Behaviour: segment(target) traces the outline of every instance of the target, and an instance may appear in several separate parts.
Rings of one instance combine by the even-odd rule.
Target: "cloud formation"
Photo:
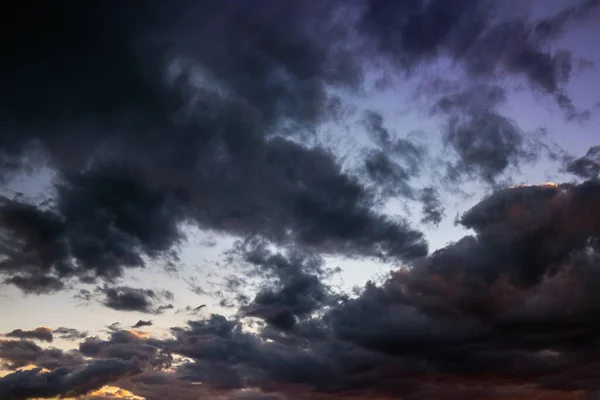
[[[588,150],[584,156],[570,160],[567,160],[566,171],[577,176],[577,177],[585,179],[598,179],[600,176],[600,146],[594,146]]]
[[[153,324],[152,320],[139,320],[139,321],[131,327],[134,329],[141,328],[141,327],[148,326],[152,326]]]
[[[345,103],[333,90],[359,93],[365,82],[365,69],[376,61],[399,74],[411,73],[445,55],[457,61],[469,77],[496,81],[502,72],[517,76],[555,98],[569,116],[577,112],[562,88],[572,75],[573,56],[567,51],[550,51],[547,44],[556,39],[570,24],[589,15],[596,3],[589,0],[543,20],[530,20],[510,9],[505,22],[492,17],[495,4],[486,0],[463,1],[451,6],[442,1],[425,2],[337,1],[283,7],[273,0],[252,8],[242,2],[179,4],[166,11],[162,5],[149,2],[142,12],[131,5],[95,3],[88,8],[69,0],[29,10],[14,4],[2,14],[15,30],[3,40],[11,41],[0,75],[8,78],[0,104],[2,176],[5,181],[23,171],[45,165],[54,170],[53,198],[42,205],[21,199],[3,198],[0,205],[3,261],[0,270],[7,282],[29,293],[47,293],[63,289],[65,280],[110,281],[123,277],[123,269],[143,267],[149,259],[175,266],[178,247],[186,237],[180,228],[183,223],[237,236],[260,235],[271,241],[335,255],[405,260],[425,255],[428,249],[421,233],[403,222],[378,213],[374,208],[378,194],[406,196],[415,201],[430,201],[416,194],[411,178],[418,175],[423,149],[404,139],[390,137],[376,112],[365,118],[373,141],[384,150],[366,155],[364,165],[373,186],[343,171],[336,156],[326,149],[302,144],[302,140]],[[509,165],[529,153],[522,149],[522,133],[500,115],[488,112],[451,118],[446,138],[461,160],[457,167],[491,182]],[[460,96],[441,103],[446,110],[467,99]],[[502,93],[491,92],[487,100],[500,101]],[[438,213],[424,219],[436,223]]]
[[[174,307],[170,304],[158,304],[158,302],[169,300],[173,300],[174,296],[172,293],[166,290],[157,292],[151,289],[143,289],[124,286],[113,287],[105,286],[96,288],[96,292],[103,296],[102,304],[107,307],[119,311],[133,311],[151,314],[159,314]]]
[[[48,398],[56,396],[78,396],[83,395],[107,383],[114,381],[119,378],[140,372],[140,363],[134,360],[127,362],[115,360],[101,360],[90,364],[82,368],[73,370],[67,367],[58,368],[52,371],[44,371],[40,368],[18,371],[8,375],[0,380],[0,394],[4,398],[12,400],[24,400],[32,398]]]
[[[28,330],[16,329],[3,335],[6,337],[24,339],[34,339],[42,341],[51,342],[53,341],[53,332],[50,328],[44,327],[39,327],[32,330]]]
[[[25,367],[29,365],[34,365],[51,370],[59,367],[68,366],[76,366],[81,364],[83,360],[81,355],[76,352],[70,351],[64,351],[57,348],[42,348],[35,343],[29,340],[2,340],[0,343],[0,357],[3,367],[9,370]]]
[[[600,276],[600,257],[594,244],[600,228],[597,220],[600,188],[595,181],[578,185],[552,185],[513,188],[500,191],[485,199],[464,215],[460,222],[478,232],[476,236],[468,237],[417,262],[413,268],[397,270],[383,285],[369,284],[358,297],[343,299],[306,319],[297,320],[294,325],[277,324],[279,313],[254,313],[268,324],[257,334],[244,331],[238,322],[214,315],[205,320],[189,322],[187,327],[174,329],[177,345],[171,351],[194,360],[177,367],[186,380],[200,379],[217,390],[256,387],[311,398],[335,398],[334,392],[348,398],[369,396],[403,396],[409,399],[449,392],[457,398],[501,398],[511,384],[518,395],[532,396],[559,391],[566,395],[577,390],[599,390],[591,373],[599,362],[593,353],[586,352],[598,331],[593,315],[597,302],[594,288]],[[282,303],[275,310],[291,310]]]
[[[127,330],[119,330],[111,333],[108,340],[102,340],[97,337],[89,337],[79,344],[79,351],[83,356],[99,359],[118,359],[126,361],[130,360],[134,358],[147,363],[156,368],[162,369],[170,367],[172,360],[170,353],[164,347],[161,347],[160,342],[149,339],[147,334],[141,331]]]
[[[75,340],[84,339],[88,334],[87,332],[83,332],[73,328],[62,327],[58,327],[52,331],[54,335],[62,339],[67,340]]]
[[[194,316],[162,339],[112,323],[105,338],[66,328],[11,331],[0,342],[1,367],[15,371],[0,379],[0,398],[83,396],[112,382],[148,399],[214,397],[234,399],[446,398],[469,399],[580,397],[599,390],[597,357],[600,212],[597,150],[569,162],[566,170],[587,181],[580,183],[499,189],[511,169],[537,160],[548,147],[500,112],[508,97],[506,78],[551,98],[570,122],[589,116],[575,105],[565,89],[577,61],[573,52],[558,49],[558,40],[567,28],[598,12],[598,0],[575,2],[559,13],[536,20],[509,5],[487,0],[429,1],[333,0],[285,3],[267,0],[256,6],[242,0],[137,4],[118,2],[65,0],[32,8],[13,2],[0,15],[0,23],[12,30],[1,38],[6,62],[0,63],[0,184],[9,185],[17,176],[46,167],[53,173],[48,198],[42,201],[15,194],[0,196],[0,273],[3,283],[37,296],[76,287],[78,300],[97,300],[112,310],[157,315],[175,307],[173,292],[128,286],[122,279],[128,272],[158,264],[175,271],[190,227],[238,239],[229,260],[239,273],[222,294],[223,305],[237,307],[234,315],[195,316],[202,306],[183,309]],[[426,164],[439,158],[430,147],[403,134],[402,127],[390,127],[383,114],[366,107],[356,111],[356,130],[368,139],[349,168],[335,150],[320,143],[319,130],[330,122],[343,126],[356,98],[368,91],[372,75],[389,74],[398,79],[419,78],[421,71],[449,60],[462,77],[460,82],[435,81],[422,84],[430,115],[443,121],[440,141],[455,158],[443,161],[442,183],[481,181],[495,190],[457,221],[473,233],[431,254],[423,233],[402,217],[385,213],[392,200],[408,200],[422,208],[422,223],[440,224],[445,215],[442,185],[428,180]],[[328,256],[380,260],[398,267],[381,283],[370,282],[355,294],[343,294],[327,280],[335,272],[325,264]],[[30,339],[51,342],[54,337],[79,342],[74,351],[42,346]],[[140,319],[132,328],[154,325],[153,321]],[[337,132],[340,143],[355,130]]]
[[[370,283],[354,296],[338,294],[325,282],[328,272],[319,258],[296,253],[274,252],[266,241],[242,242],[232,253],[231,262],[237,262],[258,285],[256,295],[240,306],[238,316],[231,318],[216,314],[188,321],[185,326],[171,328],[171,338],[157,339],[143,332],[112,329],[108,339],[88,337],[71,354],[57,349],[43,349],[29,340],[5,340],[0,345],[0,356],[11,369],[33,364],[50,369],[65,365],[85,369],[84,357],[117,365],[115,379],[121,376],[121,363],[141,362],[145,366],[138,375],[118,380],[120,386],[149,398],[171,390],[185,400],[201,393],[233,399],[250,389],[257,395],[324,399],[373,397],[418,399],[442,396],[459,399],[544,398],[578,398],[599,390],[595,373],[600,361],[593,349],[600,327],[596,322],[598,298],[596,287],[600,282],[600,254],[597,242],[600,235],[600,184],[594,180],[578,184],[520,186],[496,191],[464,214],[459,222],[476,233],[394,272],[382,284]],[[0,387],[22,387],[9,382],[34,378],[39,371],[0,378]],[[264,322],[249,330],[244,322],[248,316]]]

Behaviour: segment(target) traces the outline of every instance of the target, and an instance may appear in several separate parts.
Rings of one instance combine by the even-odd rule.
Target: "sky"
[[[594,0],[259,0],[90,1],[58,0],[29,7],[15,0],[3,5],[0,22],[11,30],[0,39],[4,54],[0,78],[0,399],[222,399],[226,400],[363,399],[600,399],[599,299],[600,269],[600,52],[600,1]]]

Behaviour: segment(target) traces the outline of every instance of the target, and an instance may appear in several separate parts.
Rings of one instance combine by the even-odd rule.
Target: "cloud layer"
[[[322,253],[406,260],[425,255],[428,249],[420,231],[375,210],[378,195],[403,196],[425,203],[424,221],[438,223],[440,211],[432,213],[432,188],[419,195],[410,178],[419,174],[423,149],[405,139],[394,139],[383,127],[380,115],[370,113],[364,126],[381,150],[366,157],[365,169],[376,188],[343,171],[333,152],[298,142],[346,107],[344,98],[332,92],[359,93],[365,85],[365,74],[375,61],[398,74],[412,73],[441,57],[452,57],[472,79],[496,80],[500,71],[525,79],[529,84],[556,98],[564,110],[576,112],[561,86],[570,78],[573,61],[569,51],[550,52],[545,45],[575,21],[589,14],[596,2],[588,1],[543,20],[531,21],[516,13],[503,22],[494,18],[494,2],[464,0],[450,7],[444,2],[326,1],[284,7],[273,0],[252,8],[240,0],[226,4],[181,2],[169,9],[154,1],[139,10],[131,4],[94,2],[89,7],[67,0],[30,10],[14,4],[2,16],[12,23],[10,53],[0,72],[7,79],[1,102],[1,175],[7,182],[15,174],[45,164],[54,171],[53,198],[43,204],[4,198],[0,205],[3,262],[0,268],[6,282],[32,294],[62,290],[66,278],[86,281],[119,279],[124,269],[144,266],[148,259],[175,264],[177,248],[185,238],[180,224],[191,223],[205,229],[241,236],[258,234],[278,244],[291,244]],[[449,174],[474,173],[490,183],[509,166],[530,155],[520,131],[489,107],[472,108],[470,96],[456,95],[440,103],[443,110],[470,108],[460,117],[450,116],[446,141],[455,151],[458,161]],[[492,103],[502,101],[502,93],[490,92],[486,99]],[[430,96],[437,103],[441,94],[438,90]]]
[[[585,182],[502,188],[511,171],[546,156],[557,159],[548,143],[525,131],[501,112],[509,97],[508,80],[550,98],[568,121],[585,121],[589,113],[576,107],[566,91],[578,59],[556,44],[567,29],[598,12],[598,1],[581,1],[542,19],[532,19],[519,8],[488,0],[430,1],[333,0],[300,2],[180,1],[173,4],[65,0],[32,8],[14,3],[0,17],[12,31],[1,38],[7,61],[0,64],[0,181],[4,186],[24,174],[46,167],[53,175],[48,197],[40,201],[18,194],[0,196],[0,279],[30,296],[79,288],[78,300],[96,301],[114,311],[157,315],[175,308],[173,292],[132,286],[122,280],[129,272],[159,263],[174,272],[190,226],[238,240],[226,259],[237,274],[219,294],[222,305],[234,306],[234,316],[214,314],[201,318],[202,305],[183,308],[192,318],[160,338],[154,335],[155,321],[140,319],[129,331],[114,323],[107,338],[70,328],[15,329],[0,339],[0,361],[11,373],[0,379],[0,397],[10,399],[85,395],[112,383],[148,399],[214,397],[234,399],[420,399],[581,398],[598,390],[597,356],[600,212],[597,147],[580,158],[565,158],[565,169]],[[419,88],[430,118],[441,118],[440,155],[433,146],[389,125],[383,113],[353,103],[375,88],[384,90],[395,80],[420,79],[428,69],[450,62],[459,78],[424,79]],[[466,181],[482,182],[492,193],[456,221],[473,233],[431,254],[422,231],[402,216],[384,212],[395,200],[419,206],[422,224],[439,225],[446,216],[442,195]],[[328,279],[337,271],[326,264],[329,256],[389,262],[399,268],[379,283],[370,282],[354,294],[343,293]],[[350,162],[320,140],[321,129],[332,125],[353,127],[336,133],[341,144],[349,135],[361,148]],[[77,343],[77,349],[67,350],[47,345],[57,338]]]
[[[111,382],[150,397],[172,390],[184,399],[199,395],[193,384],[202,383],[202,393],[222,394],[236,399],[242,389],[250,388],[258,393],[292,399],[383,398],[419,399],[444,394],[450,398],[499,399],[510,395],[525,399],[540,396],[572,398],[599,390],[595,372],[600,361],[593,349],[600,327],[595,321],[598,299],[596,287],[600,282],[600,256],[596,242],[600,232],[600,182],[590,181],[580,184],[517,187],[496,192],[465,213],[460,222],[477,233],[417,261],[413,267],[397,269],[382,284],[368,283],[356,297],[338,293],[324,282],[327,274],[320,259],[294,254],[275,254],[258,241],[237,248],[235,262],[261,282],[256,295],[240,306],[238,318],[229,318],[214,314],[206,318],[190,320],[185,326],[171,328],[171,338],[157,339],[143,332],[114,329],[107,340],[89,336],[72,352],[40,347],[24,338],[0,343],[0,355],[10,369],[33,365],[51,369],[66,365],[74,371],[91,369],[103,359],[116,368]],[[46,372],[17,372],[0,380],[0,386],[19,392],[21,383]],[[129,378],[124,364],[134,361],[143,366],[141,375]],[[251,331],[243,325],[247,315],[262,322]],[[99,378],[98,387],[110,381]]]

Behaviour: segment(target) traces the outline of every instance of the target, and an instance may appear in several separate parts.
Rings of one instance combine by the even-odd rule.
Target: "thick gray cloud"
[[[530,21],[515,13],[502,23],[492,17],[494,4],[487,1],[461,1],[451,6],[444,2],[330,1],[285,5],[270,0],[252,8],[242,1],[178,3],[167,10],[160,2],[145,3],[143,11],[133,4],[95,2],[85,7],[75,1],[66,0],[30,10],[15,4],[2,13],[14,30],[3,39],[8,50],[0,71],[4,84],[0,104],[0,150],[3,180],[45,163],[55,172],[54,198],[43,206],[19,199],[3,199],[0,208],[2,231],[0,272],[13,284],[30,293],[46,293],[62,289],[66,278],[86,281],[119,279],[125,268],[143,267],[148,258],[174,268],[178,246],[186,237],[179,227],[184,223],[241,236],[257,234],[280,244],[293,244],[321,253],[406,260],[426,254],[427,249],[420,233],[403,222],[389,219],[372,210],[378,194],[401,195],[420,201],[410,178],[419,173],[422,149],[410,142],[390,137],[374,113],[367,119],[372,138],[386,152],[367,156],[364,164],[374,186],[344,174],[335,156],[321,147],[308,147],[297,142],[332,116],[333,104],[341,105],[330,89],[358,91],[364,82],[364,62],[390,60],[395,72],[411,72],[441,56],[451,56],[478,80],[495,79],[503,72],[519,76],[557,99],[567,113],[577,113],[562,87],[571,75],[572,56],[566,51],[552,52],[547,45],[570,24],[588,15],[595,3],[589,1],[542,21]],[[446,137],[463,162],[457,166],[491,181],[522,153],[520,132],[499,115],[490,113],[453,119]],[[341,18],[345,11],[356,18]],[[487,148],[498,146],[493,155]]]
[[[75,352],[66,352],[56,348],[43,348],[29,340],[2,340],[0,343],[0,359],[2,359],[2,366],[10,370],[23,367],[30,365],[34,365],[48,369],[52,369],[64,366],[73,366],[80,365],[82,361],[82,356]]]
[[[136,359],[127,362],[116,360],[100,360],[78,369],[73,369],[66,367],[61,367],[49,372],[45,372],[40,368],[18,371],[8,375],[0,379],[0,394],[3,398],[13,400],[24,400],[32,398],[49,398],[57,396],[80,396],[123,377],[140,372],[142,367]]]
[[[3,65],[0,75],[8,77],[0,145],[7,153],[24,156],[33,142],[57,173],[54,204],[46,211],[35,205],[5,199],[2,206],[4,254],[10,255],[2,269],[6,274],[22,271],[22,279],[93,278],[113,279],[121,276],[123,268],[144,266],[144,257],[171,259],[182,236],[178,224],[189,221],[204,227],[240,235],[261,231],[266,238],[317,247],[319,243],[329,243],[319,251],[373,256],[412,257],[427,251],[419,233],[396,221],[391,221],[370,211],[371,195],[356,181],[342,172],[332,154],[320,149],[311,149],[283,138],[270,140],[286,126],[299,130],[311,129],[327,115],[327,85],[353,87],[362,79],[359,66],[335,42],[344,39],[321,22],[333,10],[316,4],[283,8],[274,1],[252,9],[238,1],[225,6],[216,3],[180,4],[168,12],[158,3],[147,4],[141,12],[131,5],[95,3],[88,8],[66,1],[57,6],[26,11],[16,6],[4,15],[17,22],[11,62]],[[43,28],[51,19],[65,28],[60,31],[49,29],[43,37],[30,33]],[[44,233],[26,228],[32,224],[45,227]],[[221,46],[201,38],[221,37]],[[371,243],[383,249],[381,253],[370,253]],[[34,97],[27,91],[42,87]],[[44,292],[57,288],[46,284]],[[47,59],[49,53],[62,55]],[[9,168],[20,168],[15,161]],[[92,56],[102,61],[90,62]]]
[[[382,116],[368,111],[359,126],[375,147],[357,157],[364,175],[347,173],[335,153],[306,139],[347,104],[331,93],[362,94],[367,66],[378,65],[399,78],[447,57],[462,69],[469,81],[450,91],[425,92],[433,112],[447,121],[442,139],[458,158],[447,167],[454,184],[467,176],[495,185],[509,169],[536,158],[537,143],[498,110],[508,97],[500,78],[517,78],[554,99],[569,120],[585,119],[565,91],[575,61],[574,55],[554,46],[565,29],[594,12],[597,1],[583,1],[541,21],[532,21],[506,5],[506,18],[496,18],[497,2],[483,0],[383,1],[379,0],[287,2],[267,0],[257,6],[244,1],[176,2],[172,4],[65,0],[32,8],[14,2],[1,13],[0,22],[12,30],[1,38],[6,62],[0,63],[0,178],[5,185],[16,175],[45,165],[54,172],[50,199],[39,204],[22,196],[0,198],[0,272],[4,281],[27,293],[42,294],[65,289],[74,283],[99,284],[95,293],[81,288],[77,298],[90,301],[97,294],[103,304],[116,310],[157,314],[171,307],[172,294],[118,284],[126,270],[145,267],[147,262],[176,266],[179,246],[186,240],[185,224],[258,242],[258,246],[242,249],[240,260],[260,283],[232,320],[216,314],[171,329],[172,338],[158,340],[111,324],[109,338],[87,337],[74,352],[42,347],[26,339],[0,341],[2,365],[10,370],[33,364],[53,371],[19,371],[0,379],[0,397],[16,398],[80,395],[115,380],[153,398],[230,395],[235,398],[279,395],[310,399],[383,397],[426,398],[499,398],[508,383],[539,398],[552,391],[597,390],[596,357],[599,212],[598,183],[537,188],[515,188],[493,194],[463,216],[460,222],[475,233],[429,256],[423,234],[402,220],[378,212],[381,201],[400,196],[423,205],[423,222],[438,223],[444,214],[437,187],[413,183],[422,176],[429,149],[401,136],[402,127],[387,128]],[[327,282],[323,256],[372,257],[404,264],[382,284],[369,284],[356,296],[339,296]],[[594,178],[593,154],[570,169],[584,178]],[[253,330],[244,329],[245,315],[264,321]],[[79,334],[65,329],[60,334],[69,339]],[[235,392],[250,387],[257,393]]]
[[[297,323],[311,318],[313,313],[324,308],[336,304],[340,296],[328,285],[323,280],[334,271],[325,266],[325,262],[321,257],[305,254],[290,250],[286,253],[274,253],[267,248],[265,243],[260,241],[247,243],[239,248],[241,258],[246,264],[247,276],[260,277],[260,284],[254,297],[248,304],[244,304],[240,310],[243,315],[257,317],[265,321],[270,326],[286,331],[290,331],[294,329]]]
[[[173,300],[173,294],[168,291],[155,291],[151,289],[143,289],[124,286],[113,287],[106,286],[95,289],[103,297],[102,304],[109,308],[120,311],[134,311],[152,314],[159,314],[174,307],[170,304],[158,304],[162,301],[169,300]]]
[[[597,242],[600,235],[600,186],[595,180],[576,185],[572,184],[509,188],[493,193],[462,216],[460,222],[475,233],[392,273],[382,284],[369,283],[357,296],[336,296],[323,280],[329,275],[319,257],[274,251],[264,239],[240,243],[232,252],[231,262],[244,262],[247,279],[258,278],[258,292],[234,319],[214,314],[206,318],[190,320],[185,326],[171,328],[172,338],[154,339],[138,332],[114,329],[108,339],[87,338],[72,355],[56,350],[46,350],[28,341],[2,341],[0,355],[13,368],[30,364],[54,366],[62,362],[81,365],[83,356],[99,359],[137,359],[162,372],[149,370],[120,382],[125,387],[145,394],[180,393],[183,399],[202,394],[234,399],[242,388],[292,398],[347,399],[368,397],[417,399],[446,396],[452,399],[499,399],[510,395],[525,399],[576,396],[600,390],[594,372],[597,367],[596,340],[600,327],[596,320],[600,274],[600,254]],[[265,321],[251,330],[245,329],[243,313]]]
[[[34,339],[42,341],[51,342],[53,341],[53,331],[49,328],[43,327],[39,327],[32,330],[28,330],[16,329],[12,331],[5,334],[4,336],[13,338],[26,339]]]
[[[600,176],[600,146],[591,147],[584,156],[567,161],[566,167],[566,171],[584,179],[598,179]]]
[[[594,289],[600,277],[600,258],[595,244],[599,235],[598,183],[588,182],[580,185],[518,187],[497,192],[484,200],[464,215],[460,222],[477,233],[419,261],[410,269],[400,269],[381,285],[371,283],[355,298],[340,297],[333,303],[323,303],[307,317],[296,319],[292,329],[282,329],[273,313],[255,313],[267,323],[258,333],[244,331],[240,322],[215,315],[201,321],[190,321],[187,327],[173,329],[176,345],[170,344],[173,353],[193,360],[179,366],[177,375],[188,381],[200,380],[216,390],[232,390],[244,387],[277,388],[278,392],[301,398],[357,398],[368,396],[419,398],[447,393],[458,398],[502,398],[508,386],[531,388],[519,394],[524,397],[569,395],[570,391],[599,389],[591,374],[598,360],[590,352],[600,327],[593,316],[597,309],[597,295]],[[265,252],[249,252],[247,258],[259,260],[257,266],[290,272],[296,271],[286,258]],[[277,299],[277,310],[288,310],[292,316],[296,297],[275,296],[286,291],[284,286],[280,292],[272,291],[269,299]],[[311,271],[311,265],[298,263],[300,271]],[[436,377],[434,383],[425,376]]]
[[[135,331],[119,330],[111,333],[109,340],[103,340],[96,337],[89,337],[79,344],[79,353],[85,356],[100,359],[107,359],[114,358],[127,361],[133,358],[149,363],[153,368],[167,368],[171,365],[172,357],[158,341],[154,341]]]

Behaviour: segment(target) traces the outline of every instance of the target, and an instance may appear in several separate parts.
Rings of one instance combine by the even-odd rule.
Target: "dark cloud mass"
[[[155,368],[167,368],[171,365],[172,359],[170,354],[160,342],[145,338],[148,335],[138,331],[119,330],[111,333],[109,340],[102,340],[97,337],[89,337],[79,344],[79,351],[83,356],[99,359],[118,359],[126,361],[134,358],[148,363]]]
[[[407,258],[423,255],[427,250],[420,233],[397,221],[392,221],[370,210],[373,195],[354,179],[342,172],[333,155],[321,148],[310,148],[274,134],[284,134],[290,126],[297,132],[312,128],[326,116],[327,86],[353,88],[361,79],[358,57],[341,45],[348,35],[321,22],[332,12],[334,3],[284,7],[273,1],[253,9],[238,1],[231,4],[183,2],[167,11],[159,2],[146,3],[141,11],[132,4],[95,2],[85,7],[76,2],[66,1],[29,10],[12,3],[3,16],[15,26],[7,62],[0,71],[6,82],[2,103],[0,147],[8,154],[25,162],[33,151],[56,171],[54,202],[47,208],[4,198],[0,213],[3,222],[2,250],[6,257],[1,268],[5,274],[20,274],[7,280],[32,293],[57,290],[56,279],[75,277],[85,280],[120,278],[123,268],[142,267],[146,257],[172,259],[181,238],[179,223],[194,222],[200,226],[241,236],[259,231],[270,240],[295,243],[329,253]],[[21,164],[6,160],[5,179]],[[222,37],[222,46],[205,38]],[[54,29],[49,21],[56,21],[61,29]]]
[[[10,332],[5,334],[4,336],[13,338],[28,339],[34,339],[42,341],[51,342],[53,341],[53,331],[49,328],[43,327],[39,327],[32,330],[28,330],[16,329]]]
[[[595,181],[578,185],[568,184],[510,188],[500,191],[483,200],[462,217],[461,222],[476,233],[417,262],[413,268],[399,269],[382,285],[368,284],[358,298],[339,297],[333,302],[314,302],[319,286],[295,286],[295,264],[288,258],[255,248],[246,253],[246,258],[270,273],[282,274],[290,285],[277,286],[280,278],[268,280],[246,310],[255,310],[254,315],[267,323],[257,334],[244,331],[238,321],[215,315],[201,321],[190,321],[187,328],[174,328],[177,346],[170,347],[173,352],[193,360],[178,367],[182,378],[189,380],[201,379],[216,390],[256,387],[281,392],[295,398],[338,398],[332,393],[343,393],[343,398],[361,398],[378,395],[385,399],[400,395],[410,399],[426,398],[428,391],[434,398],[447,391],[457,398],[504,398],[502,394],[511,384],[522,399],[559,392],[566,396],[578,390],[598,390],[593,371],[597,366],[598,359],[591,347],[599,328],[593,316],[597,309],[594,285],[598,283],[600,268],[596,242],[600,231],[598,201],[600,186]],[[309,274],[317,264],[304,264],[299,270]],[[302,310],[313,310],[301,319]]]
[[[261,277],[266,283],[261,288],[249,304],[242,306],[240,310],[244,315],[261,318],[268,324],[278,329],[286,331],[292,330],[298,321],[309,319],[314,312],[327,306],[335,304],[337,297],[332,288],[325,284],[322,279],[333,271],[326,269],[323,258],[298,253],[291,250],[288,254],[274,253],[266,248],[264,243],[252,243],[244,248],[243,259],[250,265],[252,273]]]
[[[73,370],[67,367],[62,367],[46,373],[40,368],[18,371],[0,379],[0,394],[3,398],[14,400],[37,398],[48,398],[56,396],[80,396],[119,378],[140,372],[142,366],[135,360],[127,362],[115,360],[100,360],[79,369]]]
[[[566,171],[579,177],[585,179],[598,179],[600,176],[600,146],[591,147],[584,156],[567,161]]]
[[[3,367],[10,370],[24,367],[30,365],[35,365],[43,368],[54,369],[63,366],[73,366],[81,364],[82,360],[81,355],[75,352],[66,352],[56,348],[43,348],[29,340],[3,340],[0,341],[0,355]]]
[[[0,378],[0,399],[110,396],[89,393],[111,383],[151,400],[170,398],[297,399],[581,399],[600,391],[599,378],[600,193],[598,148],[579,158],[565,158],[565,169],[585,182],[504,188],[510,172],[544,157],[557,158],[539,135],[525,131],[502,112],[515,83],[552,99],[567,121],[585,121],[590,113],[577,107],[566,90],[579,59],[558,41],[569,28],[597,15],[598,0],[569,2],[563,10],[538,20],[524,14],[523,3],[486,0],[444,0],[204,1],[63,1],[30,3],[11,1],[1,6],[0,24],[9,30],[0,39],[4,56],[0,68],[0,184],[7,187],[23,175],[45,168],[53,175],[44,200],[6,191],[0,196],[0,282],[37,296],[74,288],[77,300],[97,303],[117,311],[151,314],[155,320],[140,319],[129,331],[116,322],[100,333],[63,327],[13,330],[0,339],[0,366],[11,373]],[[211,306],[193,304],[173,313],[191,318],[183,325],[164,330],[167,312],[181,306],[172,291],[130,286],[124,279],[134,270],[153,264],[175,273],[191,227],[236,240],[223,261],[235,271],[218,294],[221,305],[236,309],[231,317],[211,313]],[[415,79],[430,118],[441,121],[440,143],[422,141],[424,135],[393,125],[368,101],[362,109],[353,102],[371,90],[372,75],[393,77],[374,84]],[[421,207],[421,224],[439,225],[446,216],[444,192],[468,181],[483,183],[493,192],[456,220],[470,234],[431,254],[423,233],[403,218],[383,212],[400,201]],[[378,283],[370,282],[352,294],[343,293],[330,279],[338,270],[328,265],[330,257],[378,260],[397,268]],[[356,142],[356,157],[348,161],[318,135],[331,126],[348,128],[332,134],[334,144]],[[211,296],[210,283],[188,277],[191,289],[200,296]],[[448,63],[456,76],[429,78],[430,69]],[[49,346],[54,338],[78,343],[73,351]]]
[[[451,6],[445,2],[365,1],[346,6],[359,14],[354,27],[338,17],[344,6],[335,0],[286,7],[271,1],[253,8],[243,3],[181,2],[167,10],[158,2],[146,3],[141,10],[134,3],[92,2],[87,6],[67,0],[30,9],[13,2],[2,14],[15,30],[5,37],[8,62],[2,64],[3,87],[0,142],[4,179],[39,160],[47,162],[56,172],[54,201],[47,207],[4,198],[0,211],[3,223],[2,252],[6,256],[0,267],[9,282],[30,293],[44,293],[60,289],[64,278],[78,277],[83,280],[120,278],[123,268],[142,267],[148,257],[176,263],[175,249],[184,237],[178,226],[184,222],[238,235],[260,233],[270,240],[297,244],[325,253],[409,259],[427,252],[421,234],[399,221],[389,220],[371,210],[374,193],[341,171],[334,156],[321,148],[309,148],[290,140],[298,132],[309,132],[327,117],[330,87],[351,90],[361,85],[366,49],[351,40],[360,34],[381,57],[391,57],[396,67],[410,70],[445,53],[464,63],[469,74],[491,77],[500,70],[521,75],[550,94],[563,96],[559,85],[569,77],[571,59],[567,53],[550,54],[543,45],[570,22],[587,14],[578,8],[539,23],[537,32],[523,19],[500,23],[493,22],[488,1],[461,1]],[[499,115],[483,114],[452,121],[446,138],[462,160],[458,167],[492,180],[522,153],[520,133]],[[374,113],[366,119],[377,146],[386,146],[385,153],[370,155],[365,164],[369,177],[388,195],[412,195],[410,178],[416,174],[423,150],[411,143],[392,138]],[[206,38],[220,37],[219,44]]]
[[[120,311],[134,311],[153,314],[159,314],[172,307],[174,306],[165,304],[157,305],[158,302],[165,300],[173,299],[172,293],[165,291],[158,292],[150,289],[143,289],[124,286],[112,287],[105,286],[97,288],[97,292],[103,296],[102,304],[109,308]]]

